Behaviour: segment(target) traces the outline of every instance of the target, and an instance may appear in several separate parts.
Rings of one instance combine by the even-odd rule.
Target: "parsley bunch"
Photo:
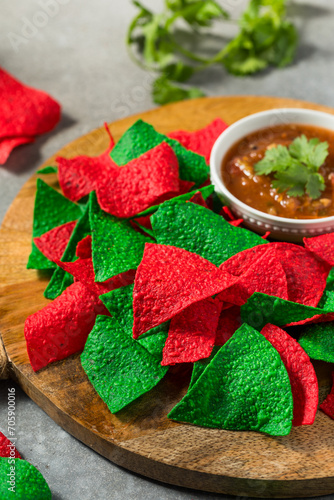
[[[222,46],[218,53],[211,56],[204,57],[202,53],[205,35],[209,34],[214,21],[230,20],[229,15],[215,0],[164,0],[164,10],[158,14],[149,10],[137,0],[131,0],[140,11],[130,24],[127,35],[127,44],[130,55],[139,66],[156,74],[153,86],[153,97],[156,104],[161,104],[204,95],[200,89],[186,86],[185,83],[195,74],[213,65],[223,65],[230,73],[241,76],[254,73],[271,65],[282,67],[293,61],[297,43],[297,35],[295,27],[286,20],[286,0],[251,0],[246,10],[238,21],[239,34],[225,46],[222,37]]]
[[[253,166],[257,175],[265,175],[274,174],[274,180],[271,185],[280,192],[285,191],[291,196],[301,196],[306,192],[312,199],[316,199],[320,197],[321,193],[325,188],[324,178],[318,171],[323,164],[328,155],[328,142],[321,142],[316,137],[308,141],[305,135],[301,135],[292,142],[289,147],[280,145],[267,150],[263,159]]]

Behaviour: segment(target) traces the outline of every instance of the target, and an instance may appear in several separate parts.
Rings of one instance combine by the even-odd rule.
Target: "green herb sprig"
[[[298,197],[307,194],[313,199],[318,199],[325,188],[325,182],[323,177],[318,171],[328,156],[328,142],[321,142],[316,138],[308,140],[304,134],[295,139],[288,147],[281,145],[271,148],[267,150],[263,159],[254,165],[254,169],[257,175],[265,175],[274,174],[274,180],[271,185],[280,192],[287,191],[288,195]]]
[[[242,76],[257,72],[271,65],[279,67],[285,66],[293,61],[297,44],[297,33],[295,28],[286,18],[286,0],[251,0],[246,10],[238,21],[231,20],[229,14],[214,0],[164,0],[164,10],[159,13],[154,13],[137,0],[131,1],[140,10],[130,24],[127,35],[127,44],[130,55],[138,65],[156,75],[153,85],[153,98],[156,103],[161,104],[205,95],[200,89],[184,85],[192,76],[214,65],[222,65],[232,74]],[[225,38],[222,38],[222,46],[217,53],[209,57],[203,56],[203,44],[206,34],[210,35],[213,22],[227,20],[239,24],[239,34],[226,45]]]

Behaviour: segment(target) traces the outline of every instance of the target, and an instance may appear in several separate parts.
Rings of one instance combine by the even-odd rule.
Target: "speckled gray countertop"
[[[54,131],[38,139],[34,144],[22,147],[13,152],[5,166],[0,168],[0,221],[21,187],[41,163],[67,143],[107,121],[113,121],[128,115],[147,110],[154,106],[150,96],[150,77],[131,62],[127,54],[124,41],[127,26],[135,11],[129,0],[6,0],[2,0],[0,18],[0,65],[27,84],[47,91],[62,104],[63,112],[61,123]],[[50,485],[54,500],[88,500],[131,499],[160,500],[221,499],[229,497],[182,489],[152,481],[129,472],[114,465],[75,439],[60,428],[16,386],[16,444],[23,456],[40,469]],[[282,70],[270,70],[256,76],[242,79],[232,77],[222,69],[210,70],[193,80],[210,95],[227,95],[238,94],[269,95],[303,99],[334,107],[334,54],[333,49],[334,3],[329,0],[297,0],[289,9],[298,26],[301,39],[296,62],[291,66]],[[10,381],[0,381],[0,429],[6,434],[8,387],[15,385]],[[236,16],[243,7],[246,0],[221,0],[221,4]],[[41,10],[48,13],[37,29],[26,28],[37,21]],[[20,44],[14,45],[11,33],[20,36]],[[144,4],[159,7],[161,2],[150,0]]]

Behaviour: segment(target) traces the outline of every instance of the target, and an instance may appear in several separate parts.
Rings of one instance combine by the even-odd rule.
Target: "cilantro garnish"
[[[232,20],[227,12],[214,0],[164,0],[164,8],[162,12],[156,13],[148,9],[137,0],[132,0],[139,11],[128,28],[127,41],[130,55],[139,66],[156,75],[153,85],[153,98],[156,103],[163,104],[204,95],[200,89],[184,85],[191,77],[213,65],[223,66],[230,73],[240,76],[254,73],[271,65],[282,67],[293,61],[297,43],[297,35],[295,27],[286,19],[286,0],[251,0],[246,10],[239,20]],[[226,45],[226,37],[224,33],[219,37],[216,33],[211,31],[213,23],[226,20],[239,25],[239,34]],[[208,41],[218,40],[218,47],[207,50]]]
[[[321,193],[325,188],[324,178],[318,171],[328,155],[328,142],[321,142],[316,138],[308,140],[304,134],[295,139],[288,147],[280,145],[267,150],[263,159],[253,166],[257,175],[265,175],[274,174],[274,180],[271,185],[280,192],[285,191],[291,196],[301,196],[306,192],[312,199],[316,199],[320,197]]]

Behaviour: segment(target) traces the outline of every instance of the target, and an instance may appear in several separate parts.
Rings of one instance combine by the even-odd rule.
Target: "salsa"
[[[243,138],[231,147],[222,162],[222,178],[227,189],[238,199],[248,205],[262,212],[281,217],[299,219],[309,219],[325,217],[334,215],[334,132],[329,130],[309,125],[297,124],[282,124],[259,130]],[[264,158],[266,151],[278,145],[289,146],[292,141],[304,134],[308,139],[317,138],[322,142],[327,141],[329,146],[327,158],[319,169],[319,173],[323,176],[325,183],[325,188],[318,199],[312,199],[307,193],[300,196],[289,196],[286,191],[280,192],[271,185],[274,179],[273,174],[265,175],[257,175],[254,169],[254,165]]]

